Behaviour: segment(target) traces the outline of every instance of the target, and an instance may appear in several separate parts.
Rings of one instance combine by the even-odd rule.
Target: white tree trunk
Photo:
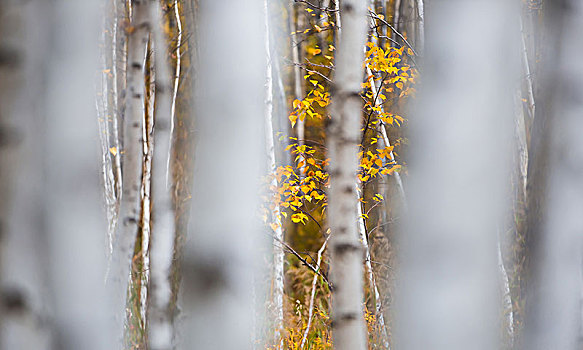
[[[416,51],[419,56],[423,57],[424,50],[425,44],[425,23],[424,4],[424,0],[416,0],[417,14],[418,18],[417,19],[418,23],[417,24],[417,33],[416,48],[415,46]]]
[[[43,219],[44,212],[43,181],[45,173],[43,167],[44,160],[45,88],[44,75],[48,67],[44,59],[49,51],[51,6],[42,1],[18,2],[0,1],[0,209],[0,349],[49,349],[52,341],[52,326],[48,321],[52,310],[49,306],[50,295],[47,286],[50,279],[47,275],[50,258],[46,249],[48,241]]]
[[[333,338],[335,348],[357,350],[366,349],[366,333],[363,315],[363,248],[359,241],[355,219],[357,199],[355,191],[356,174],[358,166],[358,148],[362,107],[360,95],[362,70],[362,63],[364,59],[363,48],[367,32],[366,1],[347,1],[340,3],[343,27],[336,57],[336,70],[332,101],[332,117],[327,128],[327,143],[330,159],[330,180],[328,220],[332,235],[330,240],[331,262],[331,276],[333,284],[332,310]]]
[[[526,41],[525,37],[526,35],[523,23],[522,16],[519,16],[520,25],[521,33],[521,40],[522,62],[522,66],[524,77],[526,81],[527,91],[527,100],[529,115],[531,120],[534,119],[535,113],[535,105],[533,83],[533,78],[531,72]]]
[[[277,203],[271,213],[271,221],[275,226],[273,234],[274,235],[273,254],[273,293],[272,298],[274,317],[273,323],[274,337],[273,345],[276,345],[279,349],[283,349],[284,330],[283,319],[284,270],[284,255],[283,246],[278,243],[284,241],[284,235],[281,221],[280,220],[280,208]],[[273,84],[272,63],[270,39],[270,31],[268,1],[264,0],[264,18],[266,34],[265,37],[265,49],[267,61],[266,71],[265,94],[265,107],[264,116],[266,148],[267,168],[272,177],[271,186],[277,188],[278,184],[275,175],[276,167],[275,148],[273,128]]]
[[[295,19],[295,1],[290,0],[289,9],[289,18],[291,34],[291,48],[293,68],[294,92],[294,98],[300,100],[304,98],[303,80],[301,74],[301,64],[300,57],[303,52],[302,48],[303,46],[300,40],[297,32],[302,28],[298,28],[298,23],[304,14],[298,13],[297,23]],[[305,120],[303,121],[298,118],[297,123],[297,129],[298,145],[303,145],[305,141]],[[304,176],[301,173],[300,176]]]
[[[44,204],[46,209],[47,249],[50,255],[49,274],[53,300],[56,346],[60,349],[116,349],[114,329],[110,320],[112,308],[103,281],[105,266],[104,244],[106,231],[102,214],[99,186],[98,153],[95,116],[93,108],[94,92],[92,82],[97,66],[97,51],[96,40],[99,29],[99,7],[97,1],[70,2],[62,0],[53,2],[51,10],[42,16],[54,17],[53,37],[50,56],[40,57],[46,62],[47,78],[47,102],[46,145],[44,149],[46,156],[46,180],[44,184]],[[38,23],[30,23],[33,28]]]
[[[548,180],[547,190],[543,199],[548,209],[541,228],[542,235],[533,256],[534,276],[527,305],[526,335],[525,349],[580,349],[579,329],[581,318],[580,293],[582,286],[581,278],[583,211],[583,143],[581,138],[583,105],[583,47],[580,43],[580,34],[583,30],[583,2],[576,0],[550,2],[544,17],[548,20],[546,36],[553,39],[543,60],[544,74],[541,83],[544,93],[539,101],[545,103],[536,109],[549,114],[545,129],[550,130]]]
[[[171,195],[166,176],[166,170],[171,154],[171,122],[174,110],[174,98],[172,94],[172,83],[167,54],[168,50],[165,37],[162,31],[162,15],[159,3],[153,2],[150,9],[151,21],[153,25],[154,50],[155,56],[154,62],[156,75],[155,80],[154,143],[152,171],[152,196],[153,200],[152,211],[152,224],[150,252],[150,288],[151,298],[148,307],[149,341],[151,350],[169,350],[173,348],[173,339],[174,335],[172,313],[170,309],[171,291],[170,275],[174,248],[175,231],[174,227],[175,219]],[[172,179],[171,171],[167,178]]]
[[[358,193],[358,185],[357,187],[357,207],[358,227],[359,237],[362,242],[365,252],[365,272],[375,299],[375,315],[378,319],[379,324],[382,330],[382,334],[384,337],[384,345],[386,349],[390,348],[388,341],[388,335],[382,307],[382,300],[377,286],[371,261],[370,247],[366,233],[366,225],[363,217],[362,206],[360,202],[360,196]]]
[[[112,281],[115,292],[115,306],[118,310],[120,319],[116,320],[121,334],[125,317],[126,296],[134,245],[140,219],[140,191],[142,179],[142,161],[143,157],[142,144],[143,121],[145,110],[144,98],[145,94],[144,68],[146,48],[151,25],[150,18],[149,1],[131,0],[131,11],[132,15],[128,37],[128,55],[127,92],[124,122],[124,145],[122,162],[122,190],[119,221],[115,239],[111,275],[107,278]]]
[[[256,215],[259,207],[259,180],[266,163],[262,132],[265,73],[263,10],[262,1],[236,2],[201,0],[199,4],[200,24],[200,77],[196,88],[197,128],[195,136],[197,143],[191,226],[185,248],[183,265],[183,312],[185,320],[181,348],[190,348],[195,344],[198,349],[248,349],[252,348],[253,306],[253,271],[262,261],[256,254],[264,240],[261,224]],[[216,26],[218,22],[229,23],[229,26]],[[263,293],[256,287],[256,293]]]
[[[500,305],[498,295],[496,229],[504,214],[511,145],[513,110],[513,85],[508,83],[517,75],[518,55],[491,56],[491,52],[515,52],[512,40],[519,30],[507,32],[517,15],[515,7],[506,0],[477,0],[473,1],[445,1],[428,3],[427,40],[423,68],[424,76],[417,114],[410,118],[412,151],[410,163],[409,210],[400,245],[402,262],[396,297],[395,345],[400,349],[433,349],[437,350],[488,349],[498,348]],[[492,27],[491,18],[496,18],[498,24]]]

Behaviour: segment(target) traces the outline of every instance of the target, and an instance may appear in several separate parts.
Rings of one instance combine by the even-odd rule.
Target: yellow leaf
[[[317,54],[321,53],[321,50],[317,48],[309,47],[308,46],[307,50],[309,54],[313,55],[317,55]]]
[[[112,147],[108,149],[110,150],[109,151],[115,156],[117,153],[117,149],[116,147]]]
[[[403,84],[402,82],[398,82],[395,84],[397,88],[401,89],[403,88]]]

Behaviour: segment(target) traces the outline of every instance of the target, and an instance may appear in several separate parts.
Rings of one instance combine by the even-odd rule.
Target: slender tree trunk
[[[401,273],[397,296],[395,345],[400,349],[429,349],[442,350],[499,348],[499,312],[497,267],[497,223],[502,222],[510,159],[513,110],[512,106],[513,86],[507,83],[517,74],[518,56],[509,55],[493,58],[488,52],[513,52],[512,32],[507,30],[517,14],[513,5],[505,0],[479,0],[468,2],[460,1],[430,2],[427,11],[433,15],[427,22],[428,37],[423,69],[424,77],[416,115],[410,119],[412,149],[410,163],[409,209],[401,243]],[[498,25],[492,28],[491,20],[495,15]]]
[[[363,48],[367,31],[366,10],[367,2],[347,0],[341,3],[340,8],[342,12],[342,35],[338,44],[336,59],[336,73],[332,98],[333,104],[333,116],[327,127],[327,142],[330,158],[330,183],[328,219],[332,235],[330,242],[331,258],[331,275],[333,286],[332,308],[333,338],[335,348],[357,350],[366,348],[366,335],[363,314],[363,248],[359,240],[355,221],[357,204],[357,196],[355,192],[355,176],[358,165],[358,148],[362,105],[360,95],[360,87],[364,57]]]
[[[45,154],[46,84],[44,77],[49,66],[45,59],[49,52],[51,13],[51,6],[42,1],[31,1],[26,3],[0,0],[0,199],[0,349],[49,349],[53,340],[51,316],[48,269],[50,257],[46,248],[49,241],[45,227],[43,185],[45,174],[43,167]]]
[[[127,93],[124,124],[123,175],[123,185],[118,228],[115,239],[111,280],[114,282],[116,293],[115,305],[120,313],[121,320],[125,319],[126,296],[131,263],[134,250],[134,243],[138,232],[140,219],[140,191],[142,179],[142,140],[143,122],[145,110],[145,92],[144,71],[145,57],[150,27],[149,2],[136,0],[131,1],[131,22],[128,31],[128,52]],[[118,325],[121,331],[123,321],[118,321]]]
[[[289,6],[290,12],[289,16],[291,35],[291,45],[293,69],[294,85],[294,99],[302,100],[304,96],[303,80],[301,74],[301,66],[302,62],[300,59],[303,55],[303,46],[300,40],[299,31],[303,30],[303,21],[301,21],[303,14],[297,12],[297,22],[296,19],[296,9],[295,2],[291,0]],[[305,120],[298,119],[297,124],[297,129],[298,145],[303,145],[305,140]]]
[[[46,144],[43,148],[45,155],[46,178],[43,192],[46,211],[45,221],[48,237],[45,250],[50,253],[49,274],[53,300],[55,336],[54,347],[61,349],[117,349],[115,334],[119,334],[110,321],[112,310],[103,281],[105,269],[105,257],[103,249],[106,231],[100,208],[98,172],[98,146],[96,142],[96,126],[93,108],[94,90],[90,83],[97,68],[97,52],[95,42],[99,28],[99,7],[97,1],[72,2],[66,1],[57,1],[52,3],[51,9],[42,13],[43,17],[53,18],[51,51],[48,56],[40,56],[46,66],[47,94],[45,109],[48,117],[45,126]],[[39,22],[29,24],[36,29]]]
[[[583,127],[581,116],[583,108],[583,65],[581,59],[583,48],[578,37],[583,29],[583,4],[579,1],[566,0],[546,3],[545,14],[545,39],[551,39],[543,58],[542,94],[538,100],[536,121],[547,121],[536,130],[545,131],[532,135],[549,137],[546,141],[540,140],[529,173],[538,174],[537,184],[543,188],[532,193],[529,203],[533,209],[546,209],[538,220],[530,219],[529,233],[531,257],[531,276],[528,287],[525,349],[580,349],[582,344],[579,336],[581,316],[580,293],[581,288],[582,234],[583,189],[582,182],[583,144],[580,133]],[[543,206],[536,202],[545,202]]]
[[[188,348],[194,344],[200,349],[251,349],[253,319],[253,271],[263,261],[255,255],[262,240],[261,225],[256,218],[259,201],[257,197],[261,170],[265,166],[262,130],[263,95],[265,78],[263,10],[261,2],[233,2],[201,0],[199,5],[200,31],[200,69],[196,92],[197,104],[197,145],[191,229],[185,248],[183,264],[183,304],[184,324],[182,348]],[[216,142],[216,133],[219,129],[222,135],[221,142]],[[218,21],[231,24],[228,26],[217,26]]]
[[[172,84],[170,70],[168,65],[167,46],[162,29],[162,18],[160,4],[156,1],[151,7],[150,15],[153,23],[155,62],[156,75],[155,80],[154,144],[153,169],[153,222],[150,251],[151,255],[151,278],[150,287],[151,298],[148,311],[149,331],[149,342],[151,350],[169,350],[173,348],[173,319],[170,304],[172,292],[170,280],[174,245],[174,213],[170,189],[165,177],[166,173],[164,170],[167,166],[171,155],[170,145],[171,139],[171,122],[174,110],[173,105]],[[174,178],[170,172],[169,179]]]
[[[382,311],[382,301],[374,274],[371,262],[371,253],[366,230],[366,226],[363,215],[362,206],[360,202],[360,195],[358,195],[358,185],[357,188],[357,206],[358,228],[359,237],[362,242],[365,253],[365,273],[369,283],[370,289],[374,296],[375,304],[375,315],[378,319],[381,329],[385,348],[389,348],[388,335],[384,315]]]
[[[417,27],[416,29],[417,33],[416,48],[415,46],[416,51],[419,56],[423,57],[424,50],[425,44],[425,29],[424,0],[416,0],[417,18]]]
[[[278,243],[284,241],[284,236],[282,224],[280,218],[280,206],[276,204],[271,213],[271,221],[273,225],[274,242],[273,247],[273,293],[272,298],[274,317],[273,324],[274,336],[272,344],[276,346],[276,348],[283,349],[284,330],[283,319],[284,272],[284,257],[283,246]],[[275,148],[273,129],[273,85],[272,62],[270,39],[270,31],[268,1],[264,0],[265,42],[265,49],[267,60],[265,90],[265,112],[264,110],[267,167],[272,177],[271,186],[277,188],[278,186],[275,174],[276,169]]]

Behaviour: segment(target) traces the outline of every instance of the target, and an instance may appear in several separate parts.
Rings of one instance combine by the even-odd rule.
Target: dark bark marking
[[[21,290],[17,288],[12,287],[8,287],[2,291],[2,305],[4,310],[9,313],[16,313],[25,311],[27,309],[27,305],[26,298]]]
[[[347,253],[352,252],[359,251],[361,248],[361,246],[355,244],[349,243],[341,243],[337,245],[334,245],[333,249],[340,255],[343,255]]]

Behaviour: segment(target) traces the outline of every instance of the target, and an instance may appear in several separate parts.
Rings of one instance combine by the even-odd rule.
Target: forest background
[[[0,349],[243,349],[580,349],[583,336],[582,271],[583,143],[578,133],[583,124],[583,49],[576,35],[583,27],[583,4],[576,0],[473,1],[375,0],[281,0],[236,2],[192,0],[19,1],[1,0],[0,25]]]

